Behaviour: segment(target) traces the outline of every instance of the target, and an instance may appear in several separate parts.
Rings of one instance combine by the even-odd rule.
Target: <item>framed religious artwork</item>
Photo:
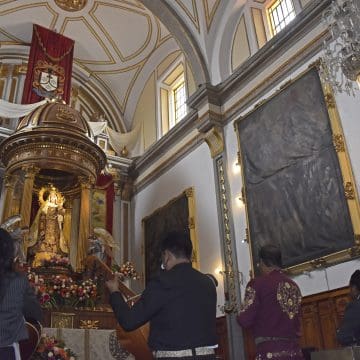
[[[189,233],[193,246],[193,256],[192,261],[195,268],[199,268],[198,245],[195,224],[195,211],[194,192],[193,188],[188,188],[178,196],[172,199],[165,205],[157,209],[151,214],[142,219],[144,242],[143,246],[144,252],[144,258],[145,280],[146,283],[160,271],[161,261],[161,252],[160,248],[162,239],[171,231],[185,231]]]
[[[321,64],[320,60],[295,79],[289,82],[278,91],[235,122],[239,145],[239,158],[242,168],[244,196],[248,227],[248,233],[253,269],[257,273],[258,250],[264,243],[274,243],[279,245],[282,251],[283,265],[291,273],[300,273],[307,270],[345,261],[360,254],[360,211],[358,197],[339,116],[332,89],[320,80],[319,71]]]
[[[100,189],[95,188],[92,195],[91,211],[92,213],[92,227],[95,228],[102,228],[106,229],[106,190]]]

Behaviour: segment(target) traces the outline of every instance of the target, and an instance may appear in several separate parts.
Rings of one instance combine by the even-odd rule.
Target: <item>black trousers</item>
[[[15,352],[13,347],[11,346],[9,347],[4,347],[0,348],[0,359],[3,360],[15,360]]]

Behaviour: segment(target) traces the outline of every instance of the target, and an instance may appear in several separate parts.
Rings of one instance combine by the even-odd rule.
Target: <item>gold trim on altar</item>
[[[54,328],[74,328],[74,318],[76,314],[74,313],[73,313],[52,312],[51,313],[51,327]]]

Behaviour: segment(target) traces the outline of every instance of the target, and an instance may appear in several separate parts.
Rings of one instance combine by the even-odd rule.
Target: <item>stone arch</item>
[[[171,34],[174,36],[185,55],[190,64],[197,86],[201,85],[201,84],[210,82],[210,77],[203,54],[198,44],[191,33],[191,32],[184,22],[169,5],[163,0],[139,0],[142,4],[152,12],[169,30],[171,29]]]

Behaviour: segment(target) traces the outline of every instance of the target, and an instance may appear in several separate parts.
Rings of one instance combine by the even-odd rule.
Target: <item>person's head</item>
[[[0,228],[0,276],[7,272],[11,271],[13,267],[15,253],[14,242],[10,234],[5,230]]]
[[[360,270],[356,270],[351,276],[349,285],[350,287],[350,292],[351,296],[355,299],[360,295]]]
[[[192,243],[188,233],[184,231],[175,231],[168,233],[162,241],[161,248],[162,264],[165,270],[169,270],[179,263],[187,262],[191,262],[192,250]]]
[[[277,268],[281,268],[282,266],[282,258],[280,249],[278,246],[271,244],[266,244],[261,247],[259,251],[259,264],[260,272],[263,273],[267,273]]]

